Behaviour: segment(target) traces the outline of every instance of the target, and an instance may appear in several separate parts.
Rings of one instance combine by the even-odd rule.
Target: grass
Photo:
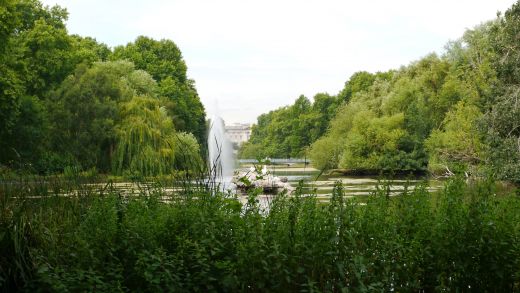
[[[320,203],[315,196],[303,196],[301,187],[293,196],[281,194],[270,203],[269,212],[262,211],[255,196],[258,191],[252,191],[246,204],[242,205],[235,196],[206,189],[203,185],[186,184],[173,193],[164,193],[165,179],[155,184],[141,184],[133,197],[109,184],[101,189],[84,184],[97,179],[80,177],[27,179],[22,176],[18,179],[8,178],[0,183],[0,286],[3,291],[110,291],[181,291],[245,291],[252,292],[275,291],[330,292],[353,291],[480,291],[507,292],[520,291],[520,198],[515,194],[498,195],[493,182],[468,184],[461,180],[448,181],[442,192],[431,195],[424,186],[397,197],[390,197],[385,184],[364,200],[346,198],[341,185],[336,185],[329,203]]]

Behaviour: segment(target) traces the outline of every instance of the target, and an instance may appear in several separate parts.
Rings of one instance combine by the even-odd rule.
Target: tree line
[[[520,182],[520,66],[520,47],[517,40],[520,35],[520,1],[502,14],[498,14],[497,18],[466,31],[460,39],[448,43],[442,55],[430,54],[419,60],[398,69],[378,73],[357,72],[346,82],[344,88],[335,96],[324,94],[317,95],[313,103],[301,96],[293,105],[275,110],[261,116],[253,127],[251,139],[241,150],[241,156],[296,157],[309,156],[316,167],[323,169],[339,168],[349,171],[374,173],[387,172],[430,172],[438,174],[485,174],[509,181]],[[327,97],[327,106],[323,106],[323,97]]]
[[[170,40],[156,40],[143,36],[138,37],[135,41],[112,49],[92,38],[69,34],[65,26],[67,11],[59,6],[45,7],[37,0],[5,0],[0,11],[0,168],[15,170],[21,168],[42,174],[60,172],[69,165],[85,169],[94,168],[100,172],[119,174],[126,172],[138,172],[145,175],[168,173],[175,169],[185,169],[194,162],[201,161],[201,150],[205,144],[206,130],[205,111],[196,90],[194,81],[186,77],[187,66],[178,47]]]

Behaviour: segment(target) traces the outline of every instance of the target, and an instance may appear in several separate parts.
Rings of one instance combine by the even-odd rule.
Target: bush
[[[272,199],[268,211],[262,210],[253,190],[246,204],[241,205],[233,195],[194,190],[168,194],[157,188],[141,189],[136,197],[126,197],[116,189],[104,188],[104,194],[72,197],[42,196],[37,199],[30,199],[31,191],[20,189],[3,193],[6,197],[1,201],[0,232],[0,286],[7,291],[39,289],[45,291],[342,291],[518,291],[520,287],[520,197],[513,195],[498,195],[491,181],[470,185],[456,179],[448,182],[442,192],[430,194],[424,185],[395,197],[390,196],[389,187],[383,184],[367,199],[346,198],[341,184],[336,185],[329,203],[320,203],[315,197],[302,194],[301,188],[293,195],[281,194]]]

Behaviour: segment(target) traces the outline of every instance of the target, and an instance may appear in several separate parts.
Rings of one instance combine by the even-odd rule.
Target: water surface
[[[422,177],[400,177],[388,178],[373,176],[344,176],[336,174],[329,175],[323,174],[318,170],[311,167],[301,166],[273,166],[268,166],[269,172],[275,176],[286,177],[289,183],[294,187],[301,186],[306,194],[316,194],[319,200],[327,201],[332,194],[333,189],[336,183],[340,182],[343,186],[346,196],[351,197],[355,196],[360,197],[367,196],[372,193],[380,186],[388,186],[390,191],[391,196],[400,194],[407,190],[412,190],[420,185],[425,185],[428,190],[433,192],[441,189],[443,185],[443,181]],[[241,168],[248,168],[249,166],[245,165]]]

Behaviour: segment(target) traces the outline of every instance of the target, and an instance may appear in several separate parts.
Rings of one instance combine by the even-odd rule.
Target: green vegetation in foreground
[[[169,174],[177,170],[196,169],[204,152],[206,141],[206,125],[204,108],[197,93],[194,82],[187,77],[187,66],[177,45],[169,40],[155,40],[141,36],[131,43],[111,49],[92,38],[68,34],[65,25],[67,11],[59,6],[45,7],[37,0],[8,0],[1,3],[0,14],[0,169],[25,170],[40,174],[64,173],[65,168],[73,166],[85,171],[94,168],[100,172],[114,174],[139,173],[147,176]]]
[[[360,205],[356,199],[345,199],[341,185],[336,186],[328,204],[319,203],[314,196],[303,196],[300,190],[294,196],[280,195],[272,200],[268,214],[260,209],[253,192],[244,206],[232,196],[195,188],[166,194],[160,186],[146,184],[141,187],[137,196],[126,197],[109,184],[100,192],[76,180],[56,181],[50,187],[47,180],[22,182],[2,181],[0,203],[0,286],[5,291],[98,291],[107,292],[130,291],[220,291],[368,291],[476,291],[511,292],[520,290],[520,196],[511,194],[497,196],[494,184],[486,182],[469,185],[458,179],[447,182],[444,190],[432,196],[423,187],[396,197],[389,197],[384,185]],[[64,189],[77,191],[74,196],[57,196]]]
[[[320,169],[337,168],[357,173],[404,172],[431,172],[435,174],[465,174],[485,177],[492,176],[499,179],[520,183],[520,105],[519,101],[520,73],[518,66],[520,51],[518,40],[520,21],[520,2],[516,2],[504,15],[465,32],[459,40],[449,43],[443,56],[432,54],[399,69],[376,73],[360,72],[354,74],[336,96],[317,94],[312,103],[302,95],[294,104],[259,116],[257,124],[253,126],[250,142],[245,144],[240,152],[242,158],[271,157],[310,157],[314,166]]]

